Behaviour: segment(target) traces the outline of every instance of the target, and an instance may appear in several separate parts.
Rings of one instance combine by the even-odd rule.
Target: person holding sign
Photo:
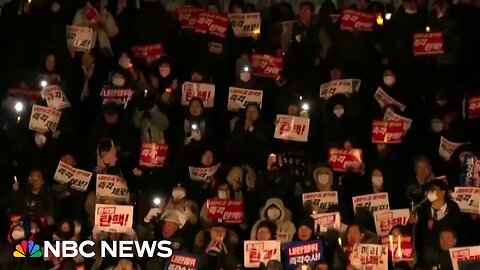
[[[60,73],[59,74],[59,69],[57,65],[57,58],[54,53],[50,53],[44,56],[44,58],[38,74],[38,82],[40,82],[44,81],[49,85],[61,85],[62,79],[62,77]]]
[[[354,109],[353,101],[345,96],[340,94],[330,97],[325,106],[327,115],[325,125],[330,127],[326,130],[326,134],[324,135],[326,139],[325,143],[327,148],[331,147],[344,148],[348,149],[357,144],[359,140],[359,130],[361,129],[356,128],[356,123],[358,123],[358,119],[354,116],[357,115]]]
[[[172,189],[171,197],[167,203],[165,207],[165,211],[170,210],[178,210],[182,212],[186,215],[188,220],[191,224],[196,225],[198,221],[198,216],[199,212],[198,205],[194,202],[190,200],[186,197],[186,189],[179,185]]]
[[[276,223],[277,227],[277,240],[280,240],[282,242],[287,242],[291,241],[296,231],[295,227],[291,220],[291,213],[289,209],[285,208],[282,200],[278,198],[270,198],[265,204],[265,206],[260,209],[260,215],[259,219],[254,225],[251,231],[250,239],[254,239],[257,232],[257,228],[260,223],[264,220],[269,220]]]
[[[204,105],[202,99],[198,97],[194,97],[190,100],[188,108],[188,112],[183,122],[183,130],[184,146],[188,152],[192,152],[202,146],[210,145],[213,140],[213,134],[210,120],[206,117],[206,113],[204,110]]]

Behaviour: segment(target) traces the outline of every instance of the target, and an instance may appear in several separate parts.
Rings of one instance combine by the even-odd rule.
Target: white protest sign
[[[261,263],[267,264],[271,260],[276,260],[281,261],[280,241],[244,241],[244,267],[249,268],[258,268]]]
[[[379,105],[382,109],[386,107],[387,106],[392,105],[396,107],[401,111],[403,112],[406,108],[407,107],[403,104],[399,102],[392,97],[387,94],[380,86],[375,93],[374,96]]]
[[[189,167],[189,171],[190,179],[195,181],[199,181],[210,182],[213,178],[213,177],[221,165],[221,163],[211,167],[206,168],[196,167]]]
[[[350,95],[359,90],[361,84],[361,80],[357,79],[344,79],[340,80],[334,80],[327,83],[321,85],[320,88],[320,98],[328,99],[334,95],[339,94]]]
[[[114,102],[118,104],[123,105],[125,109],[126,108],[134,93],[134,91],[128,88],[106,87],[105,87],[101,90],[100,95],[103,99],[103,104],[109,103],[110,102]]]
[[[50,131],[52,132],[56,131],[60,118],[62,112],[55,110],[55,109],[37,105],[33,105],[29,125],[29,129],[40,132],[46,132]]]
[[[304,206],[308,201],[312,204],[325,211],[327,211],[330,206],[338,205],[338,193],[335,191],[328,191],[326,192],[319,192],[303,193],[302,196],[302,201]]]
[[[449,161],[452,155],[457,148],[465,144],[469,144],[467,143],[459,143],[450,141],[444,137],[442,136],[441,135],[439,149],[439,154],[444,160]]]
[[[261,109],[263,96],[263,91],[259,90],[246,89],[233,87],[229,87],[228,106],[228,111],[237,111],[240,109],[244,109],[250,103],[257,103]]]
[[[185,82],[182,86],[182,94],[181,105],[187,106],[192,98],[196,97],[201,98],[206,108],[213,108],[214,104],[215,90],[215,85],[211,84],[199,83],[189,82]]]
[[[83,192],[85,192],[88,187],[90,181],[93,173],[83,170],[77,169],[61,161],[60,160],[54,175],[54,180],[62,184],[69,183],[71,188]]]
[[[350,255],[350,263],[355,269],[362,270],[388,270],[388,247],[380,245],[370,244],[355,244],[352,252]]]
[[[455,187],[454,191],[451,195],[453,200],[457,203],[463,213],[467,213],[480,214],[480,187]]]
[[[236,37],[252,37],[255,33],[260,31],[260,26],[261,20],[260,13],[252,13],[232,14],[228,14],[229,21],[232,28]]]
[[[95,226],[102,231],[108,232],[121,233],[125,233],[129,231],[132,227],[133,223],[133,206],[125,205],[116,205],[96,204],[95,209]]]
[[[287,140],[303,142],[307,142],[308,140],[309,128],[310,120],[309,118],[292,116],[284,115],[277,115],[276,120],[276,125],[275,129],[274,138],[283,140]]]
[[[74,49],[78,51],[82,51],[87,52],[92,48],[93,30],[92,28],[86,27],[76,26],[72,25],[68,25],[67,27],[66,25],[66,33],[67,45],[69,46],[73,46]]]
[[[463,247],[453,248],[449,249],[450,256],[452,264],[454,270],[459,270],[459,263],[463,261],[476,260],[480,260],[480,246],[471,246],[469,247]]]
[[[122,201],[128,201],[129,197],[129,192],[127,184],[125,180],[118,176],[102,174],[97,175],[96,189],[96,193],[97,197],[111,198]]]
[[[388,235],[392,228],[398,225],[405,225],[410,215],[410,209],[397,209],[395,210],[382,210],[374,212],[374,217],[377,235],[382,236]]]
[[[413,120],[402,116],[397,114],[390,108],[388,108],[385,113],[383,120],[386,121],[403,121],[403,130],[404,130],[403,134],[405,137],[405,135],[408,131],[413,121]]]
[[[340,214],[339,212],[333,212],[331,213],[327,213],[315,214],[309,215],[314,219],[315,223],[315,231],[326,232],[330,229],[340,230],[341,225]]]
[[[42,97],[46,100],[47,106],[54,109],[59,110],[66,108],[71,107],[71,105],[68,99],[64,93],[61,87],[57,85],[49,85],[42,89]]]
[[[366,208],[372,213],[373,213],[380,210],[388,210],[389,208],[389,204],[388,193],[384,192],[385,193],[380,193],[364,195],[352,197],[353,206],[355,213],[357,208]]]

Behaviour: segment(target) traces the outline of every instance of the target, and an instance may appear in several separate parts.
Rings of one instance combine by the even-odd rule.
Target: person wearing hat
[[[272,260],[268,261],[268,262],[265,267],[266,270],[283,270],[283,266],[281,262],[277,260]]]
[[[293,236],[293,241],[308,241],[313,240],[315,239],[315,235],[314,222],[313,218],[309,216],[303,216],[305,217],[301,218],[297,224],[297,231],[294,237]]]
[[[459,232],[461,216],[460,208],[455,201],[451,200],[448,196],[448,184],[443,180],[437,178],[432,180],[428,183],[425,203],[418,209],[417,213],[412,213],[409,220],[410,228],[415,224],[414,228],[416,237],[416,244],[417,256],[419,265],[435,265],[435,260],[440,249],[439,236],[441,228],[448,227],[452,228],[454,231]]]

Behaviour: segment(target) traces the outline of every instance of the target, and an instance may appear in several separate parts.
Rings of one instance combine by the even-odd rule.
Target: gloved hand
[[[160,208],[151,208],[146,216],[145,215],[144,222],[146,223],[150,223],[151,219],[158,216],[159,215],[163,212]]]

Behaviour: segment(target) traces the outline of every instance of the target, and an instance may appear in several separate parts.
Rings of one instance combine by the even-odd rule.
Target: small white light
[[[309,106],[308,103],[304,103],[302,106],[302,108],[304,111],[308,111],[309,110]]]
[[[159,206],[161,203],[161,199],[159,197],[155,197],[153,200],[153,204],[157,206]]]
[[[197,130],[198,126],[197,124],[192,124],[191,126],[192,130]]]
[[[43,80],[40,82],[41,87],[46,87],[48,85],[47,81]]]
[[[246,65],[243,69],[244,72],[248,72],[249,71],[249,67],[247,66]]]
[[[23,108],[24,106],[22,102],[16,102],[16,103],[14,107],[16,112],[19,113],[23,111]]]
[[[148,93],[148,90],[146,88],[144,91],[144,97],[146,97]]]
[[[390,20],[392,15],[391,13],[386,13],[385,15],[385,19],[388,20]]]

